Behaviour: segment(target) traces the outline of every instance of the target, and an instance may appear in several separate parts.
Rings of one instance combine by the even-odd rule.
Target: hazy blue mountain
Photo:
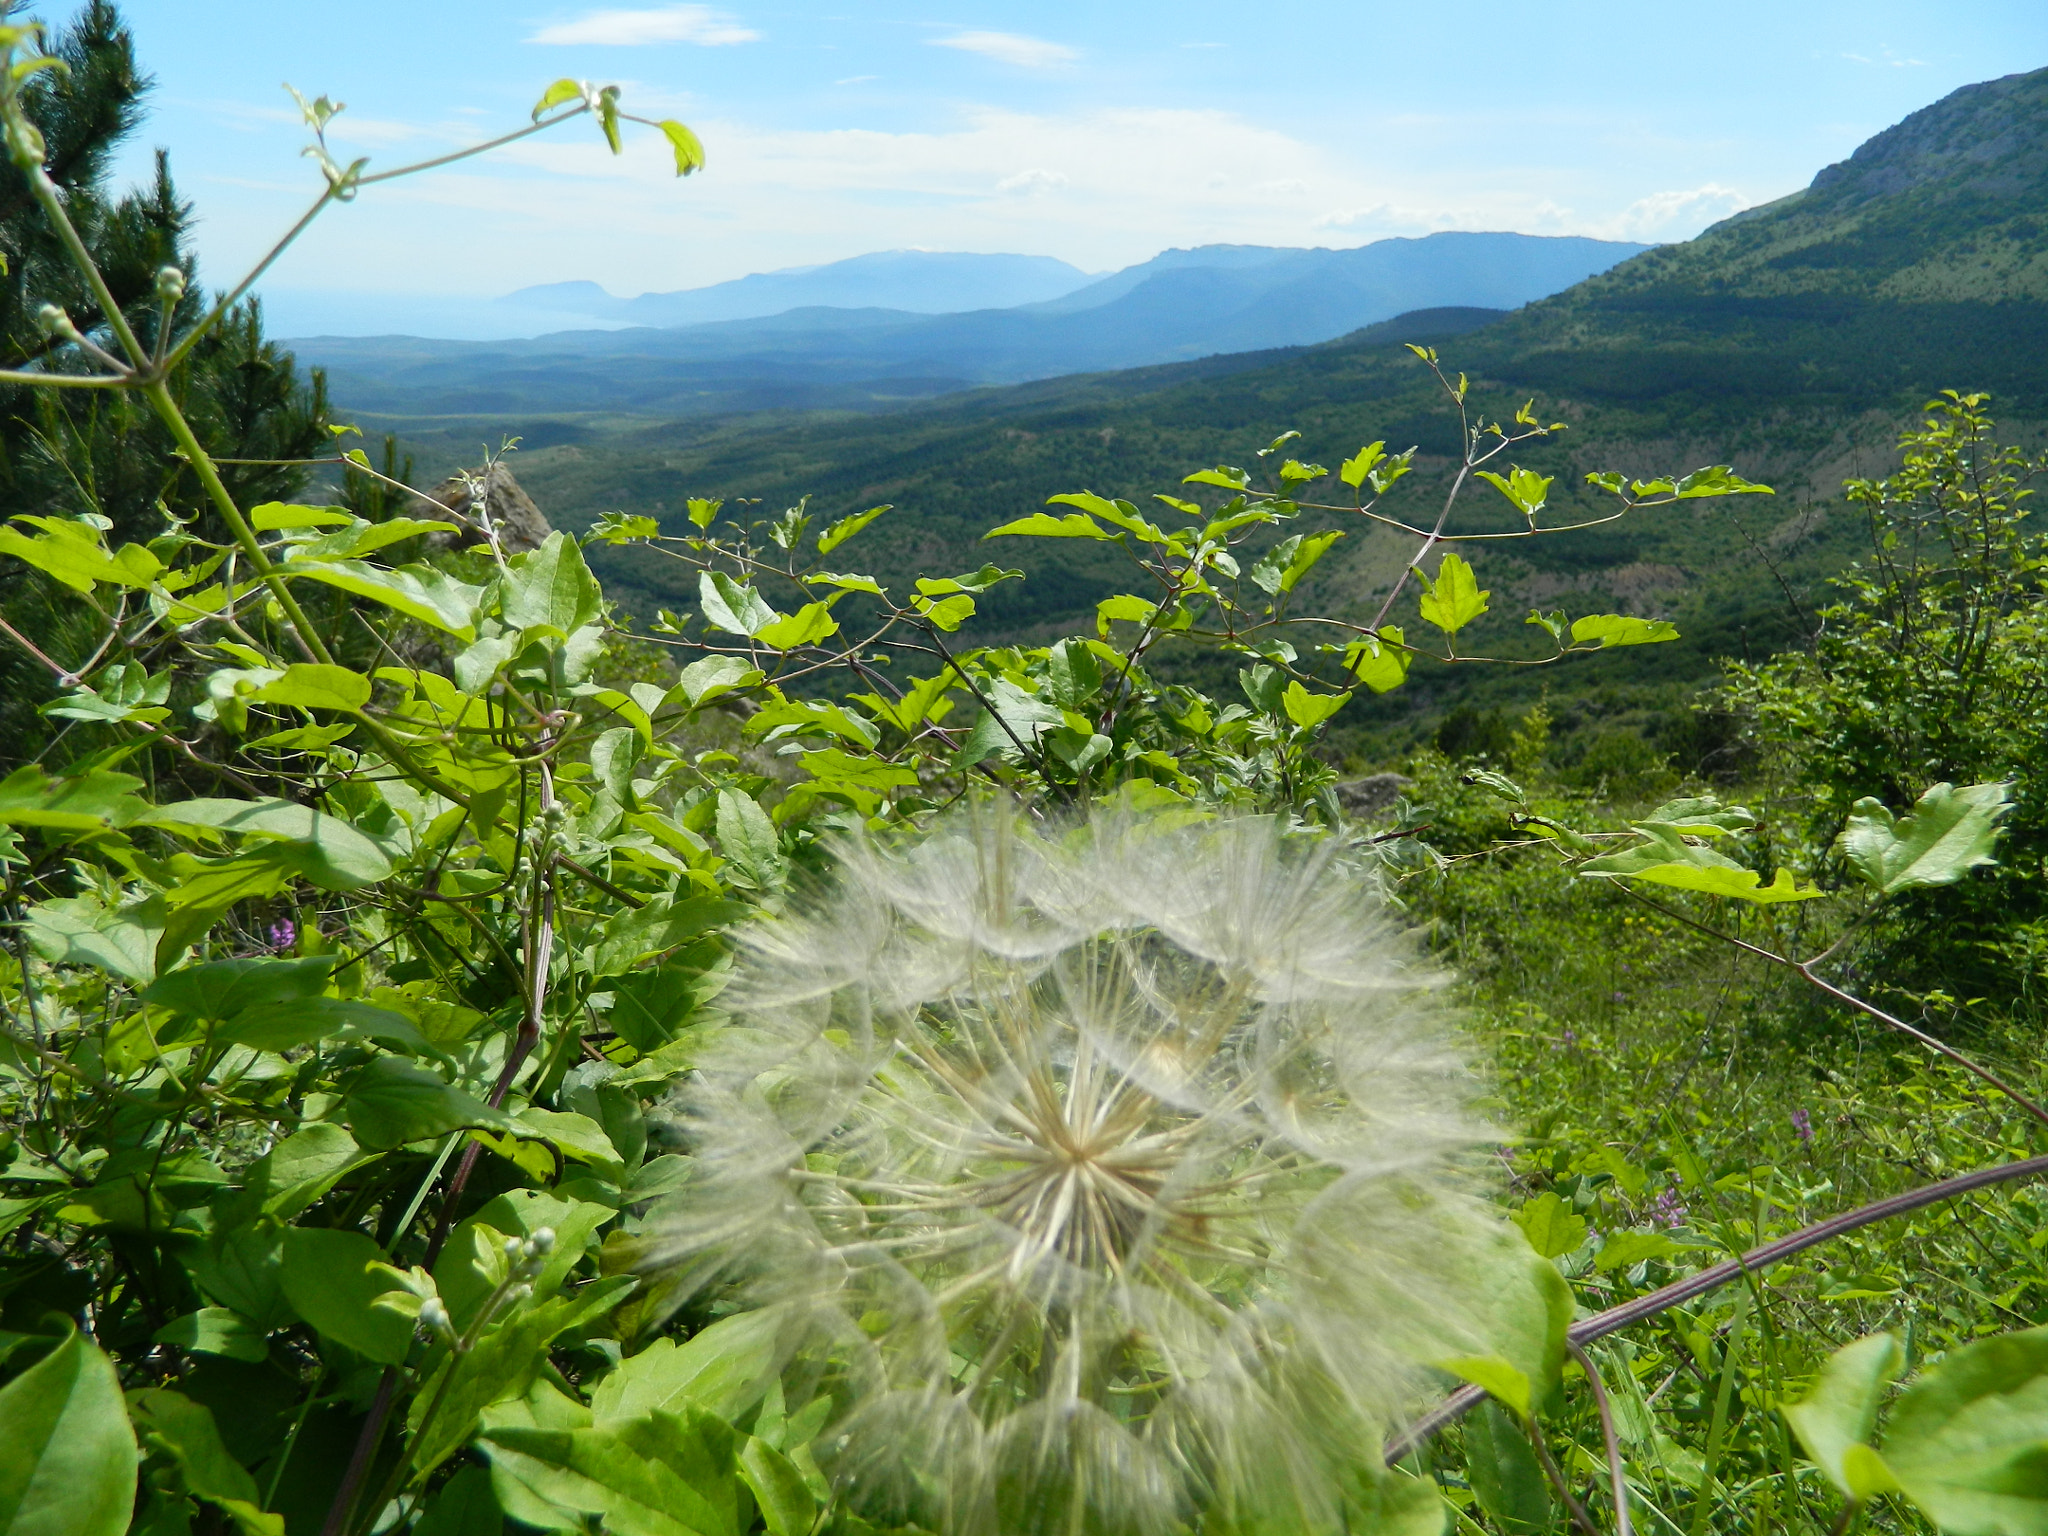
[[[500,301],[504,306],[583,314],[592,320],[665,327],[766,317],[802,307],[881,308],[925,315],[1008,307],[1055,299],[1089,283],[1090,275],[1063,261],[1044,256],[899,250],[872,253],[828,264],[761,273],[701,288],[617,298],[593,282],[555,283],[520,290]]]
[[[1550,295],[1647,248],[1629,243],[1498,233],[1445,233],[1337,251],[1224,246],[1176,250],[1052,301],[947,314],[915,314],[899,308],[809,305],[776,314],[679,326],[564,332],[521,341],[462,343],[395,338],[323,339],[295,344],[304,360],[328,368],[336,398],[350,409],[386,412],[609,410],[643,414],[696,415],[782,402],[792,405],[874,405],[968,388],[1321,342],[1409,311],[1450,307],[1510,309]],[[557,312],[569,300],[556,285],[535,297]]]

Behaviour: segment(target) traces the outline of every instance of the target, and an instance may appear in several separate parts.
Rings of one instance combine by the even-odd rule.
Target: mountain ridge
[[[415,412],[615,409],[645,415],[704,415],[771,404],[778,379],[791,407],[852,406],[893,404],[909,385],[925,396],[1058,375],[1157,364],[1214,354],[1313,344],[1406,311],[1454,306],[1508,309],[1554,291],[1644,248],[1634,243],[1503,233],[1446,232],[1341,250],[1234,247],[1169,252],[1095,287],[1101,301],[1077,308],[1068,302],[929,316],[886,310],[806,307],[777,315],[688,326],[560,333],[528,340],[460,343],[411,338],[320,338],[292,343],[304,360],[327,369],[336,398],[353,411]]]

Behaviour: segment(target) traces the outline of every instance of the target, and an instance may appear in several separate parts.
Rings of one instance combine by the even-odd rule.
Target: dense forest
[[[1780,203],[1512,316],[1435,312],[1318,349],[1040,385],[861,421],[740,419],[515,460],[569,527],[506,514],[499,461],[426,502],[433,442],[368,446],[323,385],[266,337],[248,277],[206,288],[168,161],[129,195],[107,180],[150,86],[111,0],[50,31],[0,10],[0,468],[6,723],[0,757],[0,1532],[10,1536],[485,1536],[530,1531],[652,1536],[1511,1536],[2048,1529],[2048,1106],[2048,728],[2031,309],[2040,238],[2010,194],[2048,155],[2042,75],[1959,92]],[[524,133],[648,134],[690,176],[706,149],[613,88],[559,80]],[[422,168],[336,161],[326,98],[305,102],[315,214]]]

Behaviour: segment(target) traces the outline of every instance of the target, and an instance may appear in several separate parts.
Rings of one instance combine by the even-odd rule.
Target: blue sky
[[[1715,5],[1569,0],[1515,10],[1380,0],[1094,0],[669,4],[662,0],[407,0],[125,0],[158,95],[130,166],[164,143],[185,194],[198,202],[205,277],[220,284],[299,212],[318,183],[284,82],[345,101],[335,145],[387,167],[518,125],[546,83],[564,75],[622,84],[628,108],[689,121],[707,144],[707,172],[678,183],[646,131],[615,161],[584,122],[455,170],[378,188],[331,214],[276,269],[272,303],[289,307],[309,295],[399,310],[579,277],[633,295],[897,247],[1047,253],[1092,271],[1118,268],[1169,247],[1214,242],[1343,246],[1450,227],[1679,240],[1739,208],[1787,194],[1890,122],[1968,82],[2048,65],[2048,7],[2039,0],[1982,0],[1938,9],[1902,0],[1720,0]],[[42,0],[45,17],[68,15],[66,0]]]

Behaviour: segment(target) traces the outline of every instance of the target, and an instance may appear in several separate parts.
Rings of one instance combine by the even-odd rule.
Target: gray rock
[[[438,547],[465,548],[488,544],[484,523],[486,516],[495,531],[500,552],[507,557],[539,548],[553,530],[545,516],[502,463],[493,463],[480,471],[469,471],[451,477],[413,502],[407,512],[417,518],[439,518],[459,523],[460,533],[431,535],[430,542]]]
[[[1409,777],[1393,772],[1383,772],[1360,779],[1337,784],[1332,787],[1339,806],[1347,815],[1360,820],[1370,820],[1389,813],[1403,792],[1413,782]]]

